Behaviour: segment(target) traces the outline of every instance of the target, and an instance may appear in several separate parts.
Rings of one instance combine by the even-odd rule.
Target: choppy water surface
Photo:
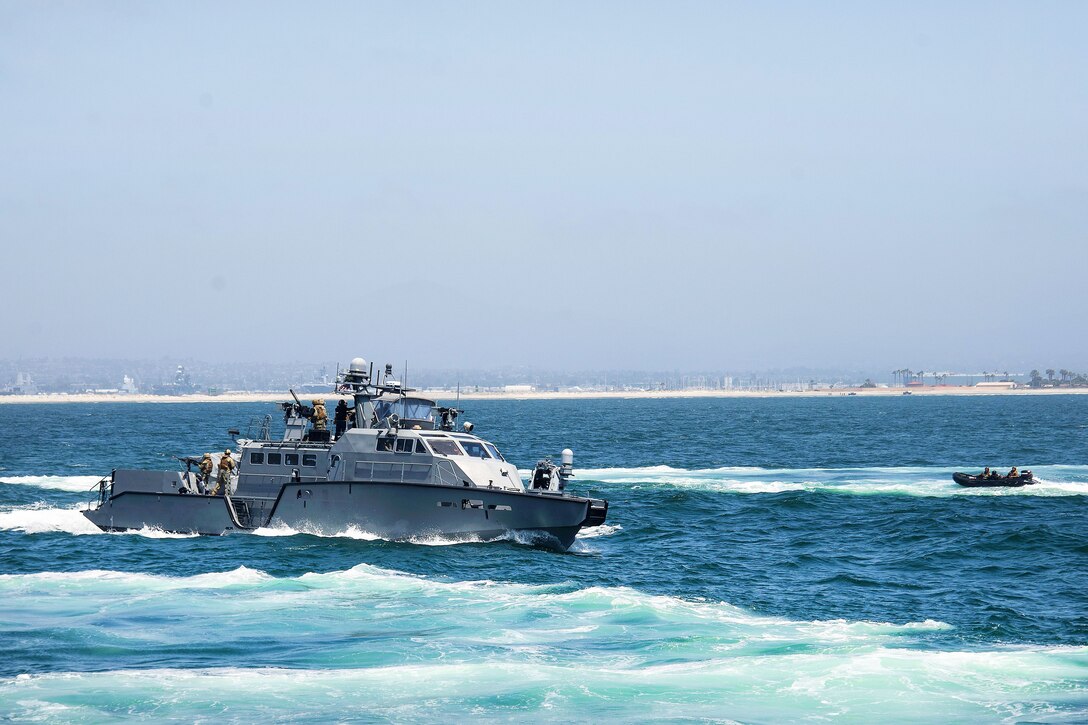
[[[227,429],[275,409],[269,405],[0,405],[0,608],[0,718],[92,722],[110,718],[250,721],[596,719],[719,719],[752,722],[838,720],[1080,722],[1088,717],[1088,397],[969,398],[470,402],[466,417],[523,469],[569,445],[576,451],[577,491],[611,500],[608,524],[585,532],[569,554],[540,550],[515,540],[453,544],[440,540],[388,543],[364,531],[261,531],[259,536],[193,537],[157,531],[102,534],[78,514],[92,484],[112,467],[172,468],[170,457],[223,447]],[[1041,484],[1021,489],[961,489],[950,480],[952,470],[1015,465],[1031,467]]]

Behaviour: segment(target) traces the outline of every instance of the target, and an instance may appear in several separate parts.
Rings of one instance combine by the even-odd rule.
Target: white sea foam
[[[581,479],[635,487],[658,487],[744,494],[770,494],[794,491],[821,492],[855,495],[896,495],[938,497],[961,496],[1088,496],[1088,466],[1042,466],[1035,470],[1037,484],[1017,488],[970,488],[960,486],[951,480],[951,472],[956,467],[896,467],[779,469],[750,467],[725,467],[701,469],[679,469],[666,466],[650,466],[642,468],[583,469],[579,472]]]
[[[79,535],[102,534],[102,530],[89,521],[78,508],[53,508],[25,507],[0,512],[0,528],[30,534],[52,533],[57,532]]]
[[[838,620],[799,621],[754,614],[724,602],[683,599],[675,596],[650,594],[626,587],[592,587],[570,590],[568,585],[525,584],[487,580],[451,581],[429,578],[360,563],[348,570],[303,574],[297,577],[279,578],[243,566],[229,571],[182,577],[101,570],[0,575],[0,588],[33,589],[46,597],[63,587],[67,592],[77,586],[90,603],[98,594],[113,599],[119,589],[129,589],[132,596],[166,590],[235,588],[248,606],[262,596],[303,585],[306,591],[339,592],[351,598],[363,592],[415,593],[449,598],[458,607],[473,607],[480,603],[502,604],[514,613],[537,609],[555,615],[566,613],[584,625],[619,615],[626,622],[634,615],[644,615],[659,623],[725,625],[767,630],[761,634],[790,632],[789,636],[831,642],[946,630],[950,625],[934,620],[902,624]],[[313,607],[321,608],[325,594],[314,595]]]
[[[60,490],[74,492],[89,492],[102,477],[98,476],[66,476],[44,475],[10,476],[0,474],[0,484],[22,485],[48,489]]]
[[[74,720],[116,711],[161,719],[221,718],[256,706],[264,719],[290,718],[303,711],[318,719],[407,718],[413,720],[485,713],[502,700],[526,703],[516,714],[578,718],[606,703],[610,718],[740,716],[744,719],[793,720],[847,714],[852,721],[917,712],[919,719],[1034,717],[1045,707],[1086,715],[1088,648],[1001,647],[969,652],[935,652],[928,643],[950,625],[933,620],[905,623],[834,620],[803,621],[755,614],[724,602],[686,599],[620,587],[523,584],[489,581],[445,581],[362,564],[347,570],[279,578],[248,568],[183,577],[99,570],[0,576],[0,597],[17,604],[5,612],[9,627],[39,627],[53,619],[77,631],[98,632],[102,622],[129,621],[121,646],[136,651],[167,636],[177,646],[203,641],[211,628],[226,644],[248,645],[271,628],[281,644],[293,641],[357,641],[361,633],[382,632],[380,654],[360,640],[335,652],[336,669],[243,668],[139,670],[37,674],[0,680],[0,710],[21,719],[59,705],[74,707]],[[158,623],[165,618],[176,623],[166,635]],[[495,710],[490,715],[511,717],[515,711]]]
[[[460,536],[420,535],[403,539],[392,539],[362,529],[353,525],[344,529],[331,531],[312,525],[306,525],[296,529],[283,524],[270,527],[258,528],[253,533],[259,536],[270,537],[287,537],[301,535],[307,535],[325,538],[345,538],[364,541],[384,541],[409,543],[426,546],[446,546],[470,543],[486,543],[505,539],[502,536],[490,539],[486,539],[470,534]]]
[[[578,539],[583,539],[603,537],[612,535],[622,530],[622,526],[618,524],[603,524],[598,526],[583,528],[578,534]]]
[[[262,571],[241,566],[225,572],[213,572],[182,577],[110,570],[86,570],[70,572],[41,572],[29,574],[0,574],[0,586],[11,588],[33,589],[44,594],[77,588],[89,596],[99,593],[113,597],[119,589],[127,590],[133,597],[155,592],[185,589],[218,589],[230,587],[257,587],[277,580]]]
[[[252,532],[258,536],[269,537],[287,537],[301,535],[308,535],[326,538],[346,538],[367,541],[379,540],[381,536],[362,530],[355,526],[348,526],[346,529],[330,532],[311,525],[306,525],[296,529],[283,524],[278,524],[274,526],[258,528]]]
[[[1084,676],[1088,648],[1048,648],[1026,647],[980,652],[943,652],[879,649],[834,655],[782,655],[757,658],[719,658],[645,666],[635,662],[606,665],[580,660],[538,662],[517,658],[462,662],[434,662],[337,669],[226,668],[126,670],[35,674],[0,680],[0,708],[16,718],[60,716],[73,719],[97,719],[106,711],[159,719],[237,719],[238,713],[259,714],[262,719],[291,719],[304,712],[307,719],[403,719],[418,721],[489,718],[567,721],[605,713],[609,719],[629,720],[731,718],[742,721],[826,720],[924,722],[957,720],[1074,722],[1088,717]]]
[[[485,538],[474,534],[452,535],[419,535],[403,539],[391,539],[362,529],[353,525],[345,529],[329,531],[313,525],[305,525],[297,529],[283,525],[255,529],[252,534],[264,537],[287,537],[307,535],[325,538],[344,538],[365,541],[385,541],[407,543],[424,546],[450,546],[508,541],[528,545],[535,545],[548,542],[547,535],[534,532],[509,532],[495,537]],[[40,504],[27,507],[22,507],[0,512],[0,530],[18,531],[29,534],[56,533],[67,533],[75,535],[94,535],[106,533],[89,521],[82,513],[83,506],[60,508]],[[112,535],[136,535],[151,538],[192,538],[199,534],[168,532],[156,527],[145,526],[138,530],[107,532]],[[608,535],[604,533],[595,534],[590,535]]]
[[[0,512],[0,530],[8,530],[31,534],[56,533],[66,533],[76,535],[99,535],[107,533],[97,527],[84,516],[80,507],[61,508],[38,505],[16,508]],[[112,535],[134,535],[149,538],[190,538],[197,534],[166,532],[156,527],[145,526],[138,530],[109,532]]]

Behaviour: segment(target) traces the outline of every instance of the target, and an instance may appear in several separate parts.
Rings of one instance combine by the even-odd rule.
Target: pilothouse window
[[[285,465],[291,466],[298,465],[299,461],[299,455],[297,454],[289,453],[284,455],[284,461]]]
[[[432,421],[432,402],[409,398],[407,399],[377,401],[374,406],[375,415],[379,421],[387,419],[390,415],[395,414],[401,419],[422,420]]]
[[[264,460],[264,452],[250,452],[250,464],[263,464]]]
[[[465,450],[466,454],[472,457],[481,458],[487,458],[491,456],[489,454],[481,443],[474,441],[461,440],[461,444]]]
[[[281,453],[268,453],[267,457],[267,461],[269,465],[281,465]]]
[[[449,439],[431,439],[428,442],[434,453],[444,455],[463,455],[456,442]]]
[[[484,444],[486,448],[493,458],[501,460],[505,460],[501,455],[496,447],[492,444],[488,443]]]

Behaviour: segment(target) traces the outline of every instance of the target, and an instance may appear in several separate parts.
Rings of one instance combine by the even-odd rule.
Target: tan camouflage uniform
[[[202,491],[207,489],[211,480],[211,474],[214,467],[214,463],[209,453],[205,453],[198,465],[199,472],[198,481]]]
[[[211,492],[211,495],[218,495],[221,485],[225,496],[229,492],[229,486],[231,475],[235,467],[235,463],[231,457],[229,449],[224,453],[219,462],[218,475],[215,487]]]
[[[327,427],[328,415],[323,400],[317,399],[312,401],[314,407],[311,419],[313,425],[313,429],[319,431],[326,431]]]

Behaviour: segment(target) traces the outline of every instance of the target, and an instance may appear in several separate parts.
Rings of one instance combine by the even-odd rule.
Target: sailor
[[[1007,476],[1009,478],[1017,478],[1019,475],[1017,467],[1014,466],[1009,472]]]
[[[210,482],[210,478],[214,465],[210,452],[204,454],[198,465],[199,473],[197,480],[198,487],[198,491],[202,493],[206,491]]]
[[[989,477],[990,472],[990,468],[986,466],[983,472],[979,478],[985,479],[985,478]]]
[[[221,485],[225,496],[230,493],[230,480],[235,464],[231,456],[230,450],[226,448],[219,462],[218,475],[215,487],[210,493],[217,496]]]
[[[326,431],[328,416],[325,407],[324,400],[320,399],[312,399],[313,411],[311,415],[311,419],[313,424],[313,429],[317,431]]]
[[[341,399],[336,406],[334,413],[335,436],[338,440],[342,436],[346,428],[348,413],[348,407],[344,399]]]

